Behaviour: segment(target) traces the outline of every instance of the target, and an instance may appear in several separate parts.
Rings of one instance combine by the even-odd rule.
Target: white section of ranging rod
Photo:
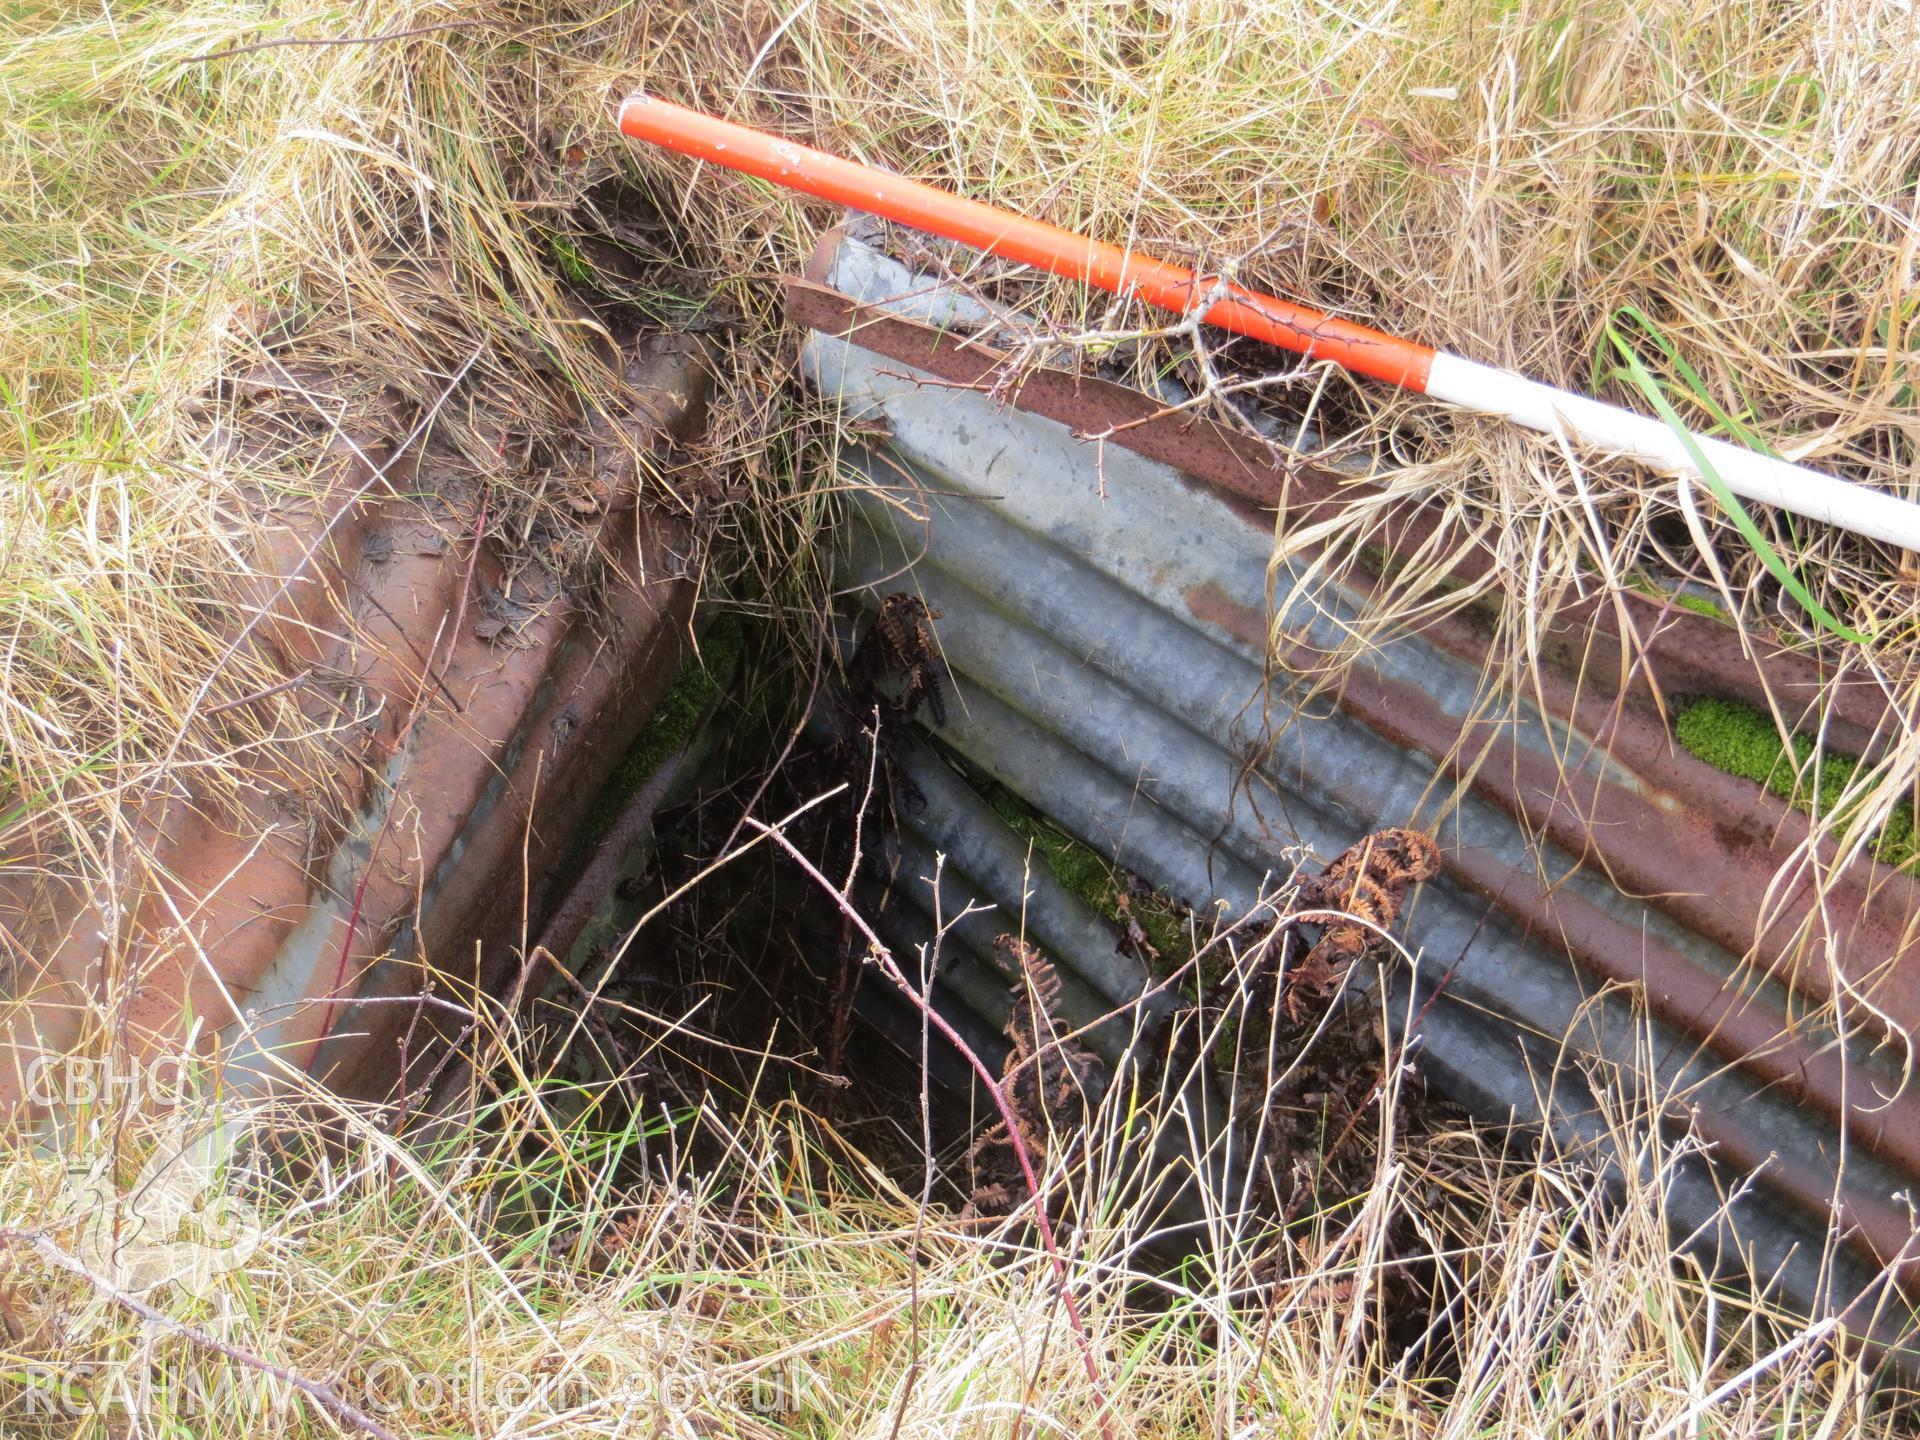
[[[1426,395],[1465,409],[1500,416],[1537,431],[1566,435],[1573,441],[1596,450],[1630,457],[1662,470],[1698,481],[1700,472],[1679,435],[1664,422],[1444,352],[1436,352],[1425,389]],[[1733,494],[1910,549],[1920,551],[1920,504],[1715,439],[1694,435],[1692,440]]]

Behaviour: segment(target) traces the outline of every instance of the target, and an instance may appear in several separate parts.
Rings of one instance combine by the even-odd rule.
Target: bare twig
[[[485,28],[498,28],[492,20],[455,20],[368,35],[324,37],[284,37],[256,42],[219,51],[209,52],[183,57],[178,63],[183,65],[216,61],[276,48],[293,47],[339,47],[376,44],[444,32]]]
[[[207,708],[203,713],[209,717],[258,702],[303,685],[312,677],[313,670],[309,667],[279,682],[245,696],[236,698]]]
[[[100,1276],[40,1232],[0,1227],[0,1241],[28,1245],[52,1266],[85,1281],[105,1298],[154,1325],[170,1329],[198,1347],[220,1355],[296,1389],[336,1418],[380,1440],[398,1440],[394,1434],[369,1414],[345,1399],[329,1386],[235,1346],[160,1311]]]
[[[838,906],[868,941],[875,963],[935,1029],[953,1046],[979,1078],[1000,1114],[1034,1206],[1035,1225],[1056,1280],[1057,1292],[1071,1324],[1088,1381],[1093,1390],[1101,1440],[1112,1440],[1105,1387],[1092,1352],[1091,1342],[1071,1290],[1070,1279],[1046,1211],[1044,1191],[1020,1131],[1019,1123],[1000,1081],[953,1026],[918,991],[900,969],[887,946],[845,896],[835,890],[831,881],[778,829],[749,816],[745,822],[781,848],[819,886],[833,896]]]
[[[452,631],[447,640],[447,655],[433,675],[434,682],[445,692],[444,676],[458,647],[467,611],[478,558],[484,545],[486,524],[489,517],[489,497],[482,492],[472,544],[453,621]],[[415,716],[409,718],[408,729],[419,712],[416,707]]]
[[[927,1016],[931,1008],[931,991],[941,927],[941,889],[934,884],[935,942],[920,949],[921,968],[920,1087],[919,1101],[923,1166],[923,1180],[910,1249],[910,1359],[889,1433],[889,1440],[899,1440],[902,1423],[923,1367],[922,1346],[920,1280],[922,1264],[921,1248],[926,1216],[930,1204],[936,1164],[933,1147],[930,1106],[931,1083],[930,1052],[931,1031]]]

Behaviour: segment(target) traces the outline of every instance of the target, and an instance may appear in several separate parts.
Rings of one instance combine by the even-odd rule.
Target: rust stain
[[[1643,997],[1649,1013],[1759,1082],[1816,1109],[1866,1149],[1909,1173],[1920,1174],[1920,1096],[1907,1089],[1883,1103],[1872,1080],[1830,1046],[1808,1041],[1782,1012],[1676,949],[1602,910],[1570,889],[1549,887],[1480,850],[1442,845],[1442,869],[1457,885],[1491,903],[1529,933],[1553,940],[1596,981],[1628,987]],[[1754,946],[1762,958],[1817,907],[1804,897],[1758,939],[1737,921],[1741,906],[1752,916],[1778,860],[1756,826],[1722,827],[1707,835],[1701,815],[1666,786],[1689,776],[1659,775],[1642,790],[1597,782],[1574,801],[1557,769],[1539,755],[1497,736],[1470,782],[1478,793],[1579,857],[1606,866],[1612,879],[1645,882],[1642,898],[1699,932],[1710,918],[1737,955]],[[1851,883],[1831,908],[1864,907],[1864,917],[1835,941],[1835,954],[1897,955],[1902,973],[1887,984],[1880,959],[1854,966],[1861,981],[1879,980],[1894,1019],[1910,1024],[1916,995],[1914,947],[1865,950],[1905,931],[1915,887],[1895,876],[1893,889]],[[1417,686],[1395,684],[1364,668],[1351,676],[1339,699],[1342,708],[1393,744],[1442,757],[1455,750],[1461,725]],[[1700,1111],[1690,1116],[1699,1134],[1726,1159],[1748,1169],[1765,1169],[1779,1190],[1802,1208],[1825,1214],[1835,1203],[1830,1182],[1778,1162],[1770,1136],[1752,1133],[1738,1115]],[[1857,1246],[1881,1264],[1903,1254],[1912,1234],[1911,1216],[1897,1204],[1856,1197],[1842,1199],[1842,1219]],[[1206,584],[1187,593],[1192,617],[1247,643],[1264,644],[1265,616]],[[1736,783],[1708,785],[1694,805],[1735,815],[1761,801]],[[1779,977],[1828,997],[1832,981],[1814,970],[1801,970]],[[1689,757],[1663,750],[1658,759],[1704,770],[1714,783],[1732,781]],[[1289,658],[1304,669],[1326,659],[1317,651],[1297,645]],[[1697,896],[1660,883],[1678,874],[1707,893]]]
[[[1010,400],[1019,408],[1065,425],[1078,436],[1123,446],[1245,502],[1241,515],[1261,530],[1292,530],[1328,521],[1353,504],[1369,505],[1375,541],[1391,552],[1418,546],[1435,535],[1439,522],[1411,497],[1384,502],[1382,489],[1312,464],[1199,416],[1168,414],[1166,405],[1138,391],[1093,377],[1039,369],[1022,377]],[[1569,645],[1590,648],[1593,663],[1618,670],[1621,652],[1650,654],[1669,693],[1711,692],[1765,704],[1751,659],[1734,630],[1708,617],[1629,592],[1623,599],[1631,633],[1625,642],[1606,623],[1615,617],[1611,601],[1598,597],[1569,604],[1554,619],[1553,634]],[[857,301],[825,286],[838,234],[818,245],[803,277],[785,281],[786,308],[792,320],[928,373],[956,386],[984,390],[1005,374],[1009,356],[999,350]],[[1869,754],[1884,738],[1889,704],[1883,692],[1868,683],[1842,683],[1814,657],[1783,651],[1766,656],[1767,681],[1783,706],[1810,705],[1830,696],[1829,740],[1843,748]],[[1476,545],[1463,552],[1450,572],[1453,579],[1468,583],[1487,576],[1495,562],[1491,550]]]
[[[690,625],[694,588],[683,527],[638,502],[638,466],[699,423],[707,383],[703,351],[694,342],[648,342],[623,364],[633,404],[595,448],[602,530],[620,524],[622,553],[646,571],[611,586],[602,615],[577,613],[522,568],[512,583],[532,602],[510,641],[480,626],[480,594],[508,584],[502,558],[490,542],[447,540],[444,530],[472,534],[478,500],[440,488],[432,498],[452,524],[437,526],[409,496],[424,484],[410,455],[392,465],[393,486],[366,490],[367,465],[342,443],[305,499],[281,500],[258,531],[255,578],[240,597],[242,611],[266,609],[258,634],[287,675],[312,674],[291,692],[310,723],[340,730],[329,776],[286,774],[265,762],[240,806],[221,808],[195,789],[128,819],[130,881],[122,894],[97,894],[36,880],[0,879],[0,912],[23,942],[11,989],[17,1005],[0,1037],[0,1114],[19,1109],[24,1066],[32,1054],[81,1044],[107,996],[122,994],[130,1057],[179,1045],[191,1014],[207,1042],[251,1009],[270,971],[294,998],[255,1019],[282,1054],[354,1094],[387,1096],[398,1076],[397,1036],[413,1018],[409,1006],[335,1007],[363,995],[414,993],[430,960],[486,985],[510,962],[523,914],[538,915],[538,883],[677,667]],[[308,800],[330,793],[360,817],[383,795],[393,775],[392,816],[363,829],[314,833]],[[327,885],[342,869],[354,879],[357,917]],[[305,975],[284,974],[293,954],[308,956]],[[317,928],[318,942],[288,948],[304,927]],[[388,452],[362,446],[379,465]]]

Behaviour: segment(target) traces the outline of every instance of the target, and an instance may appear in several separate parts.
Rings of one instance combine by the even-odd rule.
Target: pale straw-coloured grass
[[[241,784],[252,756],[318,745],[291,702],[209,713],[277,678],[249,647],[228,654],[251,496],[301,483],[332,430],[365,421],[383,390],[425,407],[460,377],[437,433],[493,486],[503,535],[551,504],[536,455],[559,453],[608,389],[594,321],[566,297],[562,275],[665,321],[706,325],[731,342],[711,455],[725,484],[711,496],[656,495],[702,514],[769,609],[803,614],[810,538],[830,511],[832,427],[787,390],[775,287],[834,216],[762,185],[629,148],[610,133],[612,101],[635,84],[1157,254],[1194,260],[1371,323],[1632,404],[1605,338],[1625,305],[1649,315],[1724,409],[1788,456],[1900,491],[1912,485],[1920,282],[1920,18],[1899,0],[1762,8],[1673,0],[1610,9],[1570,0],[1155,4],[836,0],[672,6],[360,2],[314,9],[196,0],[173,6],[14,6],[0,35],[0,875],[112,879],[122,808],[195,784]],[[666,1433],[1031,1433],[1022,1397],[1068,1433],[1094,1420],[1036,1257],[928,1220],[800,1111],[704,1112],[735,1159],[721,1171],[596,1192],[610,1143],[519,1094],[438,1167],[398,1165],[370,1125],[303,1188],[253,1195],[274,1239],[188,1315],[300,1372],[332,1376],[376,1353],[479,1376],[606,1353],[609,1374],[663,1376]],[[1333,1307],[1298,1306],[1284,1325],[1225,1306],[1241,1257],[1156,1317],[1124,1304],[1122,1275],[1079,1272],[1117,1428],[1127,1433],[1846,1434],[1873,1424],[1859,1366],[1761,1324],[1671,1266],[1654,1165],[1626,1205],[1594,1206],[1589,1156],[1498,1162],[1467,1136],[1381,1151],[1378,1210],[1444,1157],[1434,1245],[1458,1271],[1464,1387],[1445,1394],[1363,1363],[1364,1334]],[[1851,648],[1822,636],[1720,521],[1680,526],[1671,482],[1316,373],[1274,389],[1296,411],[1313,392],[1329,440],[1448,516],[1440,550],[1394,572],[1376,624],[1479,598],[1443,584],[1448,547],[1490,545],[1505,605],[1495,680],[1524,675],[1534,621],[1571,593],[1609,584],[1704,579],[1763,647],[1777,635],[1819,638],[1913,713],[1914,572],[1907,556],[1775,516],[1762,523],[1818,599],[1873,640]],[[286,335],[341,383],[341,405],[260,449],[223,444],[229,378]],[[1074,337],[1135,320],[1064,284],[979,271],[1049,323],[1055,358],[1157,379],[1186,358],[1164,344],[1101,350]],[[100,1350],[109,1389],[150,1404],[158,1342],[123,1315]],[[1884,808],[1911,788],[1920,746],[1904,718],[1850,800]],[[754,1419],[729,1388],[792,1364],[803,1421]],[[41,1165],[99,1156],[95,1135],[60,1156],[9,1155],[8,1193],[54,1182]],[[437,1411],[417,1430],[538,1431],[501,1410]],[[1685,416],[1707,425],[1708,410],[1652,346],[1642,349]],[[542,1188],[564,1200],[507,1227],[501,1198]],[[609,215],[622,179],[665,223]],[[612,1220],[633,1231],[622,1256],[583,1262]],[[610,1433],[604,1406],[537,1433]],[[1659,1152],[1640,1116],[1618,1116],[1620,1145]],[[638,263],[609,267],[585,244],[610,238]],[[1319,537],[1336,557],[1358,554],[1359,532]]]
[[[1151,1119],[1117,1088],[1081,1137],[1051,1152],[1049,1202],[1078,1328],[1023,1207],[1009,1221],[965,1221],[950,1204],[923,1209],[915,1176],[884,1171],[833,1123],[794,1101],[722,1093],[635,1114],[617,1088],[562,1079],[535,1035],[505,1027],[499,1039],[517,1058],[478,1093],[471,1123],[396,1140],[390,1117],[330,1100],[189,1102],[161,1123],[98,1107],[0,1169],[8,1238],[4,1423],[17,1435],[145,1433],[221,1436],[328,1433],[615,1436],[1294,1436],[1414,1437],[1895,1436],[1906,1421],[1865,1357],[1674,1257],[1662,1198],[1690,1146],[1662,1140],[1646,1115],[1611,1106],[1600,1142],[1578,1153],[1504,1154],[1467,1128],[1402,1120],[1404,1071],[1392,1078],[1362,1129],[1364,1185],[1277,1233],[1262,1212],[1217,1210],[1182,1260],[1140,1244],[1164,1218],[1114,1156],[1142,1152]],[[229,1136],[213,1163],[179,1163],[193,1137]],[[886,1107],[904,1131],[918,1130],[910,1095]],[[137,1291],[146,1315],[103,1296],[103,1284]]]

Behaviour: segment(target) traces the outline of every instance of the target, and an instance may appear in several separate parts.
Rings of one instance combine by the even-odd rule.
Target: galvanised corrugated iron
[[[1001,357],[983,343],[997,317],[839,233],[788,291],[791,311],[812,328],[801,363],[813,385],[892,437],[850,461],[870,485],[844,550],[844,580],[864,599],[911,587],[933,607],[956,690],[938,739],[1089,845],[1195,909],[1248,907],[1297,845],[1328,859],[1379,825],[1437,824],[1445,861],[1403,925],[1419,964],[1392,979],[1419,1018],[1417,1053],[1429,1079],[1485,1117],[1551,1125],[1569,1145],[1600,1138],[1583,1062],[1599,1061],[1691,1121],[1715,1158],[1686,1164],[1668,1201],[1674,1224],[1705,1250],[1731,1244],[1793,1304],[1813,1312],[1887,1297],[1882,1274],[1913,1284],[1920,1101],[1900,1086],[1900,1037],[1920,1016],[1915,883],[1865,858],[1819,892],[1787,861],[1808,838],[1803,817],[1673,747],[1643,677],[1653,667],[1665,692],[1757,696],[1757,676],[1731,632],[1704,617],[1632,604],[1637,684],[1620,693],[1620,645],[1591,604],[1562,616],[1543,648],[1563,661],[1517,718],[1486,719],[1485,640],[1459,618],[1369,648],[1335,698],[1315,697],[1265,663],[1269,635],[1284,637],[1300,670],[1337,648],[1365,596],[1298,562],[1270,573],[1275,528],[1320,520],[1359,489],[1188,418],[1167,419],[1158,401],[1099,381],[1045,371],[1022,380],[1012,408],[984,385]],[[1027,863],[1026,844],[928,748],[904,762],[928,802],[904,814],[889,941],[924,938],[936,854],[946,915],[973,899],[999,908],[968,923],[945,993],[985,1039],[1004,1013],[1006,981],[991,966],[991,936],[1019,922],[1075,976],[1069,1018],[1098,1014],[1139,994],[1147,979],[1108,923]],[[1767,681],[1786,704],[1838,692],[1828,731],[1837,744],[1869,748],[1885,716],[1879,699],[1784,655],[1769,661]],[[1430,521],[1403,509],[1381,527],[1390,545],[1417,544]]]

